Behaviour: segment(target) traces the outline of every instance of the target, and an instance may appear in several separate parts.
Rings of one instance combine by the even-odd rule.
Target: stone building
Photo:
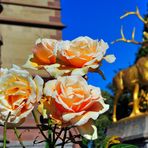
[[[1,66],[4,67],[10,67],[12,63],[20,65],[24,64],[25,61],[28,55],[29,54],[30,54],[33,47],[36,39],[40,37],[44,37],[57,39],[61,39],[62,34],[61,30],[62,30],[64,26],[61,22],[61,15],[60,0],[0,0],[0,34],[2,37],[3,41],[3,45],[1,51]]]
[[[40,37],[43,38],[51,38],[59,40],[62,38],[62,30],[64,26],[61,22],[61,15],[60,0],[0,0],[0,67],[6,67],[10,68],[13,63],[20,66],[24,64],[28,56],[31,52],[34,45],[36,39]],[[42,139],[42,137],[39,133],[31,116],[30,116],[24,124],[20,128],[20,133],[23,133],[22,138],[25,143],[26,147],[31,147],[33,140],[39,135],[38,141]],[[10,142],[8,146],[12,147],[17,145],[16,140],[13,129],[9,129],[7,133],[7,138],[8,142]],[[2,139],[2,135],[3,131],[0,127],[0,139]],[[34,147],[38,147],[37,145]]]

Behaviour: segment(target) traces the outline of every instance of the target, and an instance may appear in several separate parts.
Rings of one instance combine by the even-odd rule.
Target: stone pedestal
[[[135,118],[129,118],[123,119],[119,121],[116,123],[114,123],[108,128],[107,133],[108,136],[112,136],[115,135],[121,137],[125,143],[134,144],[138,146],[140,148],[148,148],[148,114],[144,114],[146,115],[142,115]]]

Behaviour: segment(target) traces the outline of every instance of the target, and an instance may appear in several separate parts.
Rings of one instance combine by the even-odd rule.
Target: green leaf
[[[137,146],[129,144],[116,144],[118,145],[114,145],[109,148],[139,148]]]
[[[102,145],[102,147],[100,148],[108,148],[111,146],[109,145],[116,144],[120,144],[121,143],[120,138],[121,137],[115,136],[108,136],[110,137],[106,137],[103,142]]]

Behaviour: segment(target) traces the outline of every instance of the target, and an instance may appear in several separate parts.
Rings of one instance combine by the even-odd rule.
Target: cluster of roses
[[[15,65],[10,69],[0,69],[0,123],[3,125],[9,113],[10,115],[7,122],[12,126],[16,126],[21,124],[28,115],[34,108],[35,104],[38,104],[38,110],[44,118],[52,118],[55,124],[57,124],[62,127],[66,125],[71,125],[77,127],[81,135],[88,139],[92,139],[92,140],[97,138],[97,130],[94,124],[93,125],[93,120],[97,119],[99,115],[107,111],[110,106],[104,103],[104,99],[101,95],[100,89],[91,85],[88,85],[86,80],[82,77],[89,71],[94,71],[98,69],[100,62],[104,59],[109,62],[113,62],[116,58],[112,55],[104,56],[109,45],[102,40],[98,41],[94,40],[88,37],[79,37],[74,40],[70,41],[58,41],[50,39],[41,39],[37,40],[36,44],[33,50],[33,54],[29,56],[29,57],[24,67],[35,69],[37,70],[41,68],[45,69],[49,73],[52,78],[56,78],[45,83],[41,77],[37,76],[33,79],[29,72]]]

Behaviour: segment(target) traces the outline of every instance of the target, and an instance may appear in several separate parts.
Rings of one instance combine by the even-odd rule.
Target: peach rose
[[[55,56],[53,51],[55,47],[55,45],[57,42],[56,40],[52,39],[48,39],[44,38],[46,39],[39,39],[37,40],[35,45],[33,49],[33,54],[29,56],[29,57],[25,65],[24,66],[24,67],[29,68],[38,68],[38,66],[43,65],[48,65],[56,63],[56,56]]]
[[[13,65],[13,66],[10,70],[1,68],[0,71],[0,123],[3,125],[10,111],[11,113],[8,121],[8,125],[17,125],[22,122],[24,121],[24,120],[33,109],[35,104],[35,103],[39,101],[42,95],[43,81],[39,76],[36,76],[33,80],[32,78],[26,70],[23,70],[19,67],[15,65]]]
[[[65,125],[70,125],[77,126],[78,129],[82,136],[83,136],[88,139],[92,139],[93,140],[97,138],[97,130],[94,124],[93,125],[93,120],[97,119],[99,115],[107,111],[109,107],[110,106],[104,103],[104,99],[101,95],[100,89],[96,87],[87,84],[86,80],[83,77],[79,76],[67,76],[63,77],[60,77],[56,80],[48,81],[45,85],[44,91],[44,95],[47,96],[41,102],[41,103],[38,108],[39,110],[43,115],[46,119],[49,115],[53,120],[54,118],[55,122],[60,124],[64,126]]]
[[[33,50],[34,59],[33,57],[32,61],[42,65],[52,64],[56,62],[56,57],[53,52],[55,44],[58,41],[51,39],[38,39],[36,42],[36,44]]]
[[[77,68],[79,68],[92,65],[96,65],[97,67],[99,66],[99,62],[103,59],[107,49],[108,49],[108,44],[101,40],[98,43],[98,40],[94,40],[88,37],[79,37],[71,41],[61,41],[57,47],[56,45],[56,51],[58,55],[58,58],[65,62],[66,65],[71,65]],[[113,58],[112,60],[114,60]]]

